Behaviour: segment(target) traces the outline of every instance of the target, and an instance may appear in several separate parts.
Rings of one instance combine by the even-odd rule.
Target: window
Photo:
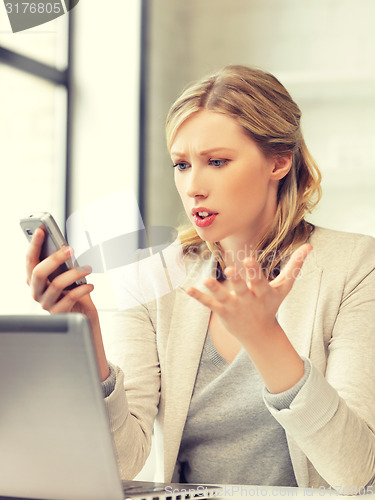
[[[32,301],[29,290],[25,283],[25,255],[27,248],[27,241],[19,226],[19,219],[31,211],[50,211],[64,228],[66,206],[65,191],[67,170],[68,110],[69,95],[68,42],[69,16],[65,15],[48,23],[20,33],[12,33],[5,11],[0,6],[0,164],[1,172],[0,195],[2,212],[1,267],[0,314],[13,314],[41,313],[41,307]]]

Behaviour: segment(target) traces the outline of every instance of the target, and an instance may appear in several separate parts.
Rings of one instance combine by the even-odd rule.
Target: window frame
[[[72,29],[73,17],[69,11],[67,42],[67,65],[65,69],[61,70],[51,65],[40,62],[36,59],[6,48],[0,44],[0,63],[1,63],[31,75],[35,76],[56,86],[62,86],[66,92],[66,99],[65,146],[65,166],[63,174],[66,188],[64,198],[64,204],[62,211],[66,220],[69,213],[69,200],[71,169],[71,160],[70,156],[72,136],[71,133],[71,85],[72,78],[71,71],[72,47]]]

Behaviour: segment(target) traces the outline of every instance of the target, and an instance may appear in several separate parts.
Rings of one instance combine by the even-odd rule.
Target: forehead
[[[203,150],[218,147],[232,147],[230,148],[240,147],[252,141],[244,132],[244,130],[237,120],[225,114],[208,110],[201,110],[193,114],[182,123],[177,130],[176,134],[171,146],[171,154],[182,153],[193,147],[199,150]]]

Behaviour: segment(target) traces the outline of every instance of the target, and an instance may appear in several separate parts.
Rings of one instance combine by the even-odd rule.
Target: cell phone
[[[40,255],[40,260],[44,259],[61,248],[68,245],[68,244],[52,215],[47,212],[36,212],[26,216],[20,220],[21,227],[28,240],[30,241],[36,229],[40,227],[44,230],[45,236]],[[48,278],[51,281],[60,274],[72,268],[79,267],[76,260],[73,256],[57,268]],[[64,289],[69,290],[87,282],[84,277]]]

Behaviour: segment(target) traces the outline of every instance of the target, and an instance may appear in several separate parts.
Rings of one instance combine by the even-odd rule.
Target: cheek
[[[183,200],[184,198],[183,193],[184,195],[183,179],[179,176],[175,174],[174,177],[175,186],[178,193],[181,199]]]
[[[268,183],[264,175],[246,175],[228,181],[223,189],[225,193],[224,198],[228,198],[234,211],[243,211],[245,206],[250,209],[254,209],[258,204],[262,204],[267,196],[268,188],[267,189]]]
[[[174,180],[175,186],[178,192],[180,193],[180,184],[178,176],[176,175],[176,171],[174,168]]]
[[[245,176],[234,179],[228,179],[222,187],[222,191],[228,194],[231,198],[233,203],[242,203],[243,199],[247,199],[249,197],[253,197],[258,191],[259,187],[254,180],[248,176]]]

